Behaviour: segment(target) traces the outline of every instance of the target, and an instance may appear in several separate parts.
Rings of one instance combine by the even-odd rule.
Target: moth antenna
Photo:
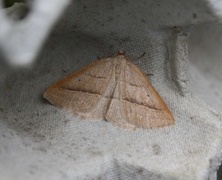
[[[151,73],[145,73],[146,76],[153,76],[155,74]]]
[[[146,53],[147,52],[143,52],[139,57],[135,58],[135,60],[138,60],[144,57]]]

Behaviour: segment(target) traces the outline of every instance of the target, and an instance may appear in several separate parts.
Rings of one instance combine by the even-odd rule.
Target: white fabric
[[[191,24],[217,20],[216,16],[210,12],[208,5],[204,2],[190,0],[186,1],[175,0],[170,3],[166,1],[118,1],[91,0],[87,1],[75,1],[69,7],[60,21],[54,29],[32,69],[23,69],[7,72],[1,75],[0,102],[0,179],[101,179],[170,179],[216,179],[216,172],[221,160],[221,147],[222,143],[221,114],[198,99],[191,92],[190,88],[199,94],[199,97],[208,102],[212,98],[222,97],[221,91],[218,96],[211,96],[207,93],[203,94],[197,92],[212,92],[211,86],[204,86],[210,83],[220,83],[212,80],[210,74],[207,79],[194,60],[187,69],[188,58],[187,49],[187,34]],[[83,121],[51,105],[41,97],[48,86],[100,57],[113,56],[119,50],[124,50],[145,73],[152,73],[149,79],[172,111],[176,121],[176,125],[157,129],[129,131],[122,130],[105,121]],[[197,46],[194,34],[190,47],[195,50]],[[198,56],[201,52],[191,50],[193,57]],[[189,85],[189,69],[191,69],[192,78]],[[144,57],[137,59],[144,52],[146,52]]]

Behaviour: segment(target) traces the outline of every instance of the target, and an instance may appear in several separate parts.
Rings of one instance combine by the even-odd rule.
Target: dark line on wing
[[[83,74],[94,78],[103,79],[108,79],[106,77],[100,76],[96,76],[89,74],[85,73]]]
[[[138,87],[139,88],[144,87],[146,86],[141,86],[130,83],[125,81],[120,81],[127,84],[131,86]]]
[[[147,107],[150,109],[157,110],[157,111],[161,111],[164,109],[159,109],[153,106],[152,106],[142,103],[135,102],[133,99],[126,98],[121,99],[131,103],[142,106]]]
[[[150,109],[161,111],[164,109],[160,109],[153,107],[155,106],[150,106],[146,104],[145,106],[145,104],[136,102],[132,99],[126,98],[122,98],[124,99],[119,99],[121,100],[119,101],[124,100],[131,103],[146,107]],[[59,87],[58,88],[66,91],[75,92],[89,93],[90,94],[102,96],[102,95],[98,93],[95,92],[82,89],[81,90],[79,89],[70,89]],[[106,96],[103,96],[105,98],[113,100],[111,99],[116,99],[120,100],[117,98],[115,98],[111,95],[110,97]]]
[[[150,92],[150,90],[148,86],[147,85],[143,86],[145,87],[146,96],[150,97],[150,95],[151,94],[147,93]],[[137,79],[139,80],[141,84],[144,84],[144,80],[143,82],[142,77],[141,79],[139,75],[138,74],[136,70],[135,73],[137,75]],[[137,69],[142,73],[143,73],[140,69],[136,66]],[[150,99],[152,102],[153,104],[153,98],[150,98]],[[130,72],[131,70],[133,68],[130,68]],[[135,76],[132,77],[135,79]],[[144,79],[149,80],[147,78]],[[142,83],[141,81],[142,79]],[[148,92],[146,91],[148,90]],[[132,73],[132,72],[131,71],[131,73]],[[154,90],[155,92],[155,89]],[[158,109],[157,108],[157,110],[158,110]]]
[[[91,91],[83,89],[70,89],[66,88],[58,87],[59,88],[66,91],[75,92],[79,92],[92,94],[97,95],[103,96],[102,95],[94,91]]]

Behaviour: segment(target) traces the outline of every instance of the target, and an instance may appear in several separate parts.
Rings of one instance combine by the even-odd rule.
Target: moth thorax
[[[120,78],[119,77],[121,73],[121,71],[122,71],[124,67],[125,61],[124,61],[121,59],[117,59],[114,64],[115,64],[114,68],[115,66],[115,78],[116,80]]]

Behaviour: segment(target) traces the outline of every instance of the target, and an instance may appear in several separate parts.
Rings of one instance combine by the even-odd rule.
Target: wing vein
[[[140,106],[147,107],[147,108],[159,111],[162,111],[162,109],[159,109],[153,106],[151,106],[140,103],[135,102],[133,99],[125,98],[121,99],[130,103],[135,104]]]

